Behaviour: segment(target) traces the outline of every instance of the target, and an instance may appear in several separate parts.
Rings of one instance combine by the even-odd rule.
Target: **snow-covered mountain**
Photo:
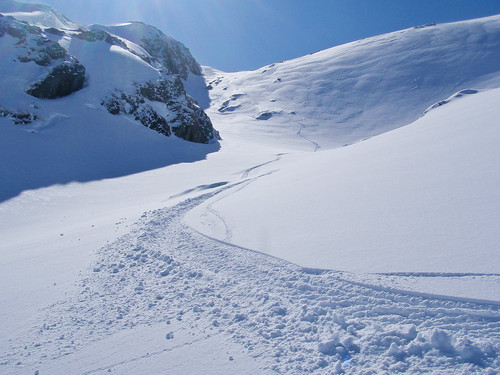
[[[150,26],[137,22],[108,26],[78,26],[48,7],[1,0],[0,163],[0,373],[13,374],[363,374],[497,374],[500,363],[500,266],[498,254],[500,211],[499,174],[500,26],[500,16],[445,25],[429,25],[371,38],[249,72],[227,73],[199,66],[184,47]],[[209,144],[185,141],[196,134],[196,120],[205,121],[204,109],[223,139],[209,126]]]
[[[218,134],[213,128],[211,121],[193,98],[186,93],[184,84],[202,83],[200,67],[186,47],[154,28],[140,23],[131,23],[114,26],[78,26],[49,7],[2,0],[0,4],[0,48],[2,55],[2,65],[0,69],[0,115],[2,138],[0,170],[10,186],[2,191],[0,199],[5,199],[25,189],[72,181],[81,181],[112,177],[150,169],[176,162],[196,160],[217,149]],[[193,146],[181,140],[210,145]],[[151,134],[153,130],[162,135]]]
[[[500,17],[493,17],[448,24],[426,25],[361,40],[314,53],[297,59],[277,63],[249,72],[224,73],[207,67],[205,72],[213,103],[213,111],[208,114],[218,123],[228,123],[227,129],[222,125],[218,126],[225,136],[244,134],[247,138],[305,150],[337,147],[379,134],[413,122],[430,106],[463,89],[496,86],[486,82],[500,70]]]

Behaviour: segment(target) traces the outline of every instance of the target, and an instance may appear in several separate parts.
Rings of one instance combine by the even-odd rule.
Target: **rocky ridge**
[[[39,77],[20,89],[25,93],[37,99],[56,99],[65,97],[85,88],[92,77],[87,68],[70,51],[70,44],[77,40],[86,43],[103,43],[138,57],[148,65],[151,71],[157,71],[157,79],[144,81],[143,77],[128,83],[135,88],[127,91],[121,88],[99,93],[102,105],[110,114],[130,117],[141,124],[166,136],[174,135],[188,141],[200,143],[209,143],[217,141],[219,137],[207,115],[187,93],[182,82],[191,74],[201,75],[201,68],[184,45],[166,36],[158,29],[139,23],[130,23],[131,27],[140,26],[140,33],[135,30],[127,30],[131,40],[111,32],[113,27],[94,25],[87,27],[79,26],[75,30],[65,17],[61,22],[41,26],[39,22],[14,18],[7,13],[1,14],[5,9],[10,10],[16,4],[24,10],[21,3],[9,1],[0,3],[0,38],[13,38],[14,61],[22,65],[15,67],[21,72],[36,69]],[[23,119],[23,123],[44,119],[42,115],[34,113],[27,119]],[[20,113],[27,112],[27,108],[16,110]],[[5,109],[10,107],[4,103],[0,103]],[[47,12],[46,8],[34,10]],[[39,68],[33,68],[32,62]],[[2,43],[3,48],[9,43]]]

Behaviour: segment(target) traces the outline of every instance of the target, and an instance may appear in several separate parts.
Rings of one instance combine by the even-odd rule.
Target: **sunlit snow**
[[[88,79],[84,88],[61,99],[36,99],[24,91],[45,70],[34,62],[19,63],[15,37],[0,36],[0,106],[36,112],[38,119],[29,124],[18,125],[7,115],[0,120],[0,374],[269,374],[392,373],[495,374],[500,366],[500,268],[498,245],[500,241],[499,109],[500,91],[500,16],[471,21],[415,28],[363,40],[248,72],[226,73],[204,66],[204,78],[190,73],[182,83],[208,114],[222,138],[221,143],[197,144],[155,133],[124,115],[112,116],[101,105],[104,96],[116,89],[127,90],[137,81],[156,80],[162,67],[146,63],[148,55],[140,41],[158,30],[137,22],[88,28],[106,31],[122,42],[123,48],[100,41],[90,43],[74,38],[50,36],[86,66]],[[49,8],[0,0],[0,12],[40,26],[70,30],[80,27]],[[158,103],[149,103],[168,119]]]

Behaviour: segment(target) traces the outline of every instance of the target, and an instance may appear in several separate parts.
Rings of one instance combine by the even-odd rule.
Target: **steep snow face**
[[[223,138],[242,135],[249,139],[283,144],[295,149],[312,149],[337,147],[399,127],[415,121],[428,107],[460,90],[475,87],[489,74],[497,72],[500,68],[500,16],[463,22],[414,28],[366,39],[336,47],[293,60],[274,64],[249,72],[225,73],[206,67],[204,71],[211,93],[213,108],[210,115],[219,125]]]
[[[410,272],[500,274],[498,255],[500,212],[500,177],[498,173],[500,128],[498,124],[500,88],[465,96],[434,109],[413,124],[343,148],[316,153],[282,155],[280,160],[248,174],[248,185],[231,190],[188,214],[187,221],[193,227],[211,237],[276,256],[306,267],[377,273]]]
[[[0,52],[2,60],[0,72],[0,170],[8,184],[0,190],[0,201],[15,195],[23,190],[59,183],[109,178],[159,167],[177,162],[197,160],[218,149],[218,136],[209,118],[184,88],[184,83],[200,72],[199,65],[184,46],[151,27],[141,24],[106,28],[98,26],[76,28],[55,11],[43,6],[31,6],[11,1],[0,0]],[[190,146],[182,140],[209,145],[205,147]],[[132,41],[110,32],[114,30],[120,31]],[[161,138],[157,138],[151,131],[161,134]]]

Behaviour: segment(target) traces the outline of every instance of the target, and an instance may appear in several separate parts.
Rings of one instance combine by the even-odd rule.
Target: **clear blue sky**
[[[53,6],[75,22],[83,24],[95,23],[106,24],[137,20],[156,26],[166,34],[184,43],[200,63],[228,71],[254,69],[277,61],[286,60],[355,40],[422,24],[449,22],[500,14],[500,0],[70,0],[30,0],[26,2],[43,3]]]

